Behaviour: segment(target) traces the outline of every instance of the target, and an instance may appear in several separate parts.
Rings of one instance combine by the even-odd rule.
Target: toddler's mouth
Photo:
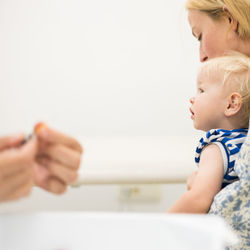
[[[189,108],[191,115],[191,119],[194,119],[194,113],[191,108],[190,106],[190,110]]]

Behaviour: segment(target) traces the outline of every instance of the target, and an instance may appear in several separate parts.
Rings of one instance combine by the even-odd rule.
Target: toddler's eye
[[[198,39],[199,43],[202,39],[202,34],[200,34],[197,39]]]
[[[198,92],[201,93],[205,92],[204,91],[202,88],[198,88]]]

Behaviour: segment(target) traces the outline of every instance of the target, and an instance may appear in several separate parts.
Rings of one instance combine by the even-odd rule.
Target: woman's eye
[[[199,93],[203,93],[205,91],[201,88],[199,88],[198,91]]]
[[[197,41],[201,41],[202,39],[202,34],[200,34],[197,39],[199,40]]]

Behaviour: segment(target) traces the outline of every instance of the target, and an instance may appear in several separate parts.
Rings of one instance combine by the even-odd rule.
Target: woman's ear
[[[242,106],[242,97],[239,93],[235,92],[233,93],[228,97],[227,102],[227,106],[224,112],[225,116],[229,117],[234,115],[238,113]]]
[[[238,21],[234,19],[230,12],[229,11],[225,5],[223,8],[223,10],[225,13],[227,19],[232,28],[233,31],[237,32],[238,28]]]
[[[236,32],[238,31],[238,21],[233,18],[229,17],[231,20],[231,22],[232,30]]]

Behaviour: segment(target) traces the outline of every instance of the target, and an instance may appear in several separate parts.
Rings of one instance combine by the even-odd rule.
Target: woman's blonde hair
[[[241,109],[242,119],[242,124],[249,126],[250,110],[250,57],[249,57],[238,52],[231,52],[224,56],[214,58],[209,60],[204,63],[202,63],[201,70],[207,72],[209,76],[210,72],[222,72],[223,78],[222,84],[228,87],[232,91],[236,91],[240,93],[241,97],[242,105]]]
[[[238,27],[237,31],[240,38],[243,39],[250,39],[250,0],[188,0],[186,4],[186,8],[189,10],[196,10],[204,12],[214,19],[217,20],[225,16],[226,14],[231,16],[232,19],[238,22]]]

